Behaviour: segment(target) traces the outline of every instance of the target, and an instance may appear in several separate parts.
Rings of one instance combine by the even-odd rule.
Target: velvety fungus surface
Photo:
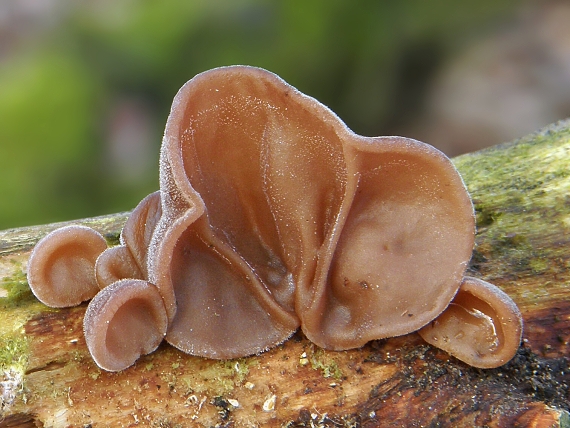
[[[281,343],[300,327],[309,339],[325,349],[340,350],[360,347],[369,341],[421,330],[427,341],[478,367],[494,367],[508,361],[519,345],[522,322],[515,304],[497,288],[463,277],[473,249],[475,229],[473,209],[465,184],[447,157],[431,146],[405,137],[364,137],[354,134],[333,112],[266,70],[236,65],[207,71],[187,82],[176,95],[166,126],[159,163],[160,190],[148,196],[134,209],[123,230],[119,246],[107,249],[95,236],[77,227],[48,235],[34,250],[28,273],[32,290],[44,303],[54,306],[74,305],[92,297],[84,319],[86,342],[99,367],[118,371],[134,363],[139,356],[154,350],[163,338],[186,353],[222,360],[256,354]],[[450,338],[456,322],[466,324],[457,344],[441,346],[443,336]],[[474,325],[480,311],[486,324]],[[60,299],[58,295],[72,295],[73,299]],[[63,251],[72,244],[79,250]]]

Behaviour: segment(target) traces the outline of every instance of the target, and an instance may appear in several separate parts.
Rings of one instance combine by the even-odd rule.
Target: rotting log
[[[570,426],[569,408],[570,394],[570,119],[550,126],[526,138],[453,159],[473,196],[479,232],[468,274],[494,282],[518,303],[525,321],[524,340],[515,358],[503,367],[489,370],[474,369],[425,344],[417,334],[372,342],[361,349],[341,352],[324,351],[312,345],[300,332],[280,346],[261,355],[229,361],[216,361],[188,356],[165,344],[132,367],[119,373],[101,372],[91,359],[83,340],[82,321],[86,306],[57,310],[47,308],[34,299],[26,282],[25,271],[30,250],[41,237],[61,224],[0,231],[0,427],[127,426],[182,427],[187,426],[363,427],[378,426],[537,427]],[[116,243],[127,213],[79,221],[101,231],[111,244]]]

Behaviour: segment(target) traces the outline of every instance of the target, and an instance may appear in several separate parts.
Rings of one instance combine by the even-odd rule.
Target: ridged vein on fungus
[[[100,368],[115,371],[128,367],[141,355],[153,351],[163,338],[186,353],[217,359],[241,357],[262,352],[288,339],[299,327],[312,342],[326,349],[341,350],[359,347],[371,340],[401,335],[420,330],[427,341],[478,367],[497,367],[512,358],[520,342],[522,323],[519,311],[508,297],[493,285],[463,277],[473,249],[475,228],[471,200],[459,174],[445,155],[427,144],[401,137],[363,137],[352,133],[336,115],[319,102],[303,94],[270,72],[252,67],[238,66],[210,70],[189,80],[176,95],[165,130],[160,159],[160,190],[144,199],[132,213],[122,232],[120,246],[104,250],[101,237],[76,225],[53,232],[38,243],[30,259],[28,277],[32,289],[42,302],[54,306],[74,305],[91,298],[83,324],[89,349]],[[460,334],[453,329],[457,323],[466,323]]]

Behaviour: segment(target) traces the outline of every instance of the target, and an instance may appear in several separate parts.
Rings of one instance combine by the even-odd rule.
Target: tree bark
[[[400,426],[570,427],[569,406],[570,363],[568,359],[570,344],[570,120],[560,122],[523,139],[453,159],[471,193],[477,214],[478,236],[468,273],[496,284],[515,300],[524,316],[524,340],[515,358],[503,367],[487,370],[475,369],[424,343],[417,334],[373,342],[360,349],[341,352],[322,351],[299,333],[284,344],[261,355],[229,361],[216,361],[189,356],[165,344],[127,370],[117,373],[102,372],[91,359],[83,339],[82,320],[86,305],[57,311],[40,304],[30,292],[25,275],[29,252],[39,238],[62,224],[0,231],[0,427],[26,426],[33,427],[142,426],[161,427],[208,426],[341,427]],[[99,230],[112,243],[116,242],[128,213],[78,221]]]

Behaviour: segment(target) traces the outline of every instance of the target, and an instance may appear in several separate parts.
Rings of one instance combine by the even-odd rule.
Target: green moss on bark
[[[566,268],[569,262],[565,247],[570,239],[570,119],[553,125],[519,140],[455,158],[453,162],[461,173],[473,199],[478,229],[477,244],[470,268],[489,278],[509,278],[540,274],[553,269]],[[544,245],[554,240],[560,245]],[[561,266],[553,266],[554,259]]]

